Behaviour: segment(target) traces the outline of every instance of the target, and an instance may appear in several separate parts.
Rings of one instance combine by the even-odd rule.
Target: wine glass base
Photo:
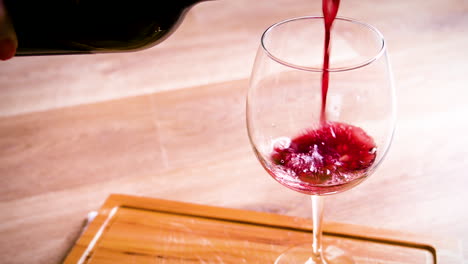
[[[285,251],[276,259],[275,264],[334,264],[357,264],[350,255],[349,255],[343,250],[335,246],[331,246],[327,247],[323,253],[323,258],[312,257],[312,247],[310,242],[306,244],[302,244],[289,248]]]

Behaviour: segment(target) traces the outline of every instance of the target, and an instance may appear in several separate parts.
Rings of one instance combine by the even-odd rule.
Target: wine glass
[[[395,95],[391,70],[387,56],[385,40],[380,32],[371,25],[348,18],[336,17],[331,34],[330,65],[328,69],[323,69],[324,36],[324,24],[323,17],[308,16],[289,19],[272,25],[263,33],[252,72],[247,99],[247,127],[250,141],[257,157],[264,169],[279,183],[291,189],[311,196],[312,204],[313,236],[311,248],[305,253],[300,253],[300,247],[289,249],[279,256],[275,263],[293,263],[322,264],[343,263],[343,256],[338,260],[326,256],[322,247],[321,231],[324,196],[341,192],[356,186],[373,173],[383,159],[391,143],[395,124]],[[323,98],[322,83],[322,76],[325,71],[329,74],[329,92]],[[349,255],[345,263],[356,263]],[[322,116],[322,98],[326,102]]]

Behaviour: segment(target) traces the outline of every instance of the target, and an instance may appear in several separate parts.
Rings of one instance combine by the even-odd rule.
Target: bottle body
[[[17,56],[34,55],[76,54],[134,51],[152,47],[167,38],[177,27],[190,7],[200,1],[188,0],[170,0],[166,1],[154,0],[47,0],[40,1],[33,0],[3,0],[14,27],[18,40]]]

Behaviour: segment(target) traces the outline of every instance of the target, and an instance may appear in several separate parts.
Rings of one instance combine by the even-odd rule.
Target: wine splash
[[[322,192],[324,193],[328,192],[327,188],[333,188],[339,190],[341,185],[344,188],[347,183],[360,178],[366,173],[368,168],[373,164],[376,158],[376,145],[373,139],[362,129],[358,127],[343,123],[335,122],[322,123],[318,129],[311,129],[291,140],[287,138],[275,141],[271,158],[273,163],[278,166],[274,173],[278,180],[286,184],[285,178],[291,177],[298,179],[295,181],[290,181],[291,185],[287,184],[291,188],[306,193],[314,194]],[[295,182],[296,186],[292,186]]]

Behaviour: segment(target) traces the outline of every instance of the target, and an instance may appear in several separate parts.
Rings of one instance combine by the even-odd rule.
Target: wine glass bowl
[[[391,142],[395,125],[395,95],[391,70],[388,61],[385,41],[381,33],[372,26],[352,19],[337,17],[331,33],[330,67],[323,70],[324,38],[324,17],[307,16],[290,19],[272,25],[263,33],[253,68],[247,98],[247,128],[250,141],[257,158],[268,173],[281,184],[293,190],[313,196],[314,243],[313,256],[307,263],[334,263],[323,260],[320,239],[315,233],[320,232],[322,196],[341,192],[356,186],[371,175],[382,161],[387,152]],[[328,91],[324,97],[322,82],[324,71],[329,75]]]
[[[322,186],[316,183],[308,184],[299,179],[285,175],[271,156],[276,146],[289,142],[307,131],[320,128],[322,60],[323,46],[323,17],[301,17],[280,22],[267,29],[263,35],[255,63],[247,99],[247,124],[249,136],[255,153],[264,167],[276,180],[290,188],[309,194],[330,194],[348,189],[356,185],[372,173],[382,160],[389,146],[392,137],[395,119],[394,110],[394,92],[383,37],[376,29],[369,25],[349,19],[337,18],[332,33],[331,68],[329,69],[330,79],[326,112],[329,121],[353,125],[364,130],[376,143],[376,156],[372,165],[364,171],[360,171],[353,179],[337,185],[329,184]],[[304,186],[295,188],[298,184]]]

